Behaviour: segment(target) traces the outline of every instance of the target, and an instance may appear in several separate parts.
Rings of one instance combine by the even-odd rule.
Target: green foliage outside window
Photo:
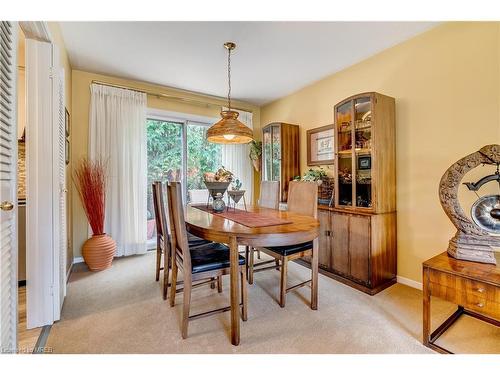
[[[148,185],[148,219],[153,217],[152,191],[151,186],[153,182],[158,180],[164,182],[182,180],[182,151],[183,147],[182,134],[183,123],[179,123],[148,119],[146,124],[147,128]],[[208,127],[201,125],[188,125],[187,130],[187,189],[206,189],[203,180],[203,173],[217,171],[222,162],[222,150],[220,145],[207,142],[205,134]]]

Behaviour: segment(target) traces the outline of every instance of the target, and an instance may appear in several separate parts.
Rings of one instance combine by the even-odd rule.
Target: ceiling
[[[427,30],[437,24],[430,22],[61,22],[63,35],[73,68],[148,82],[218,96],[227,96],[227,52],[223,47],[224,41],[234,41],[238,45],[232,56],[232,98],[261,105],[284,96]]]

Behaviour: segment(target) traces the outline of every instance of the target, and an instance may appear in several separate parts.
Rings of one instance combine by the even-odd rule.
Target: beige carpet
[[[188,339],[182,340],[180,332],[180,320],[182,305],[182,294],[178,295],[176,306],[172,309],[161,297],[160,284],[154,281],[154,253],[144,255],[117,259],[111,269],[97,273],[88,272],[84,265],[78,265],[71,275],[61,320],[52,327],[47,346],[53,347],[55,353],[435,353],[421,344],[421,291],[398,284],[372,297],[321,275],[319,282],[319,311],[312,311],[308,306],[310,290],[304,287],[287,295],[287,306],[283,310],[277,303],[279,272],[269,271],[256,274],[254,285],[249,286],[249,320],[241,323],[241,344],[237,348],[231,345],[229,339],[229,312],[190,322]],[[465,316],[440,340],[440,344],[457,353],[500,353],[500,329]],[[228,281],[227,275],[224,279],[224,292],[219,294],[207,286],[195,289],[192,300],[192,314],[229,304]],[[455,309],[453,305],[433,299],[433,328]],[[310,271],[292,262],[289,268],[289,282],[304,280]]]

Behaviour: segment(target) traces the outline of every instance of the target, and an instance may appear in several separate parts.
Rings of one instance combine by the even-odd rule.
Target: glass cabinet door
[[[280,181],[281,169],[281,148],[280,127],[277,125],[271,127],[272,131],[272,172],[271,181]]]
[[[338,163],[337,167],[338,179],[338,204],[342,206],[352,206],[352,191],[353,183],[352,179],[353,173],[352,164],[352,150],[353,142],[352,135],[353,123],[352,119],[353,109],[353,105],[352,101],[349,101],[337,108],[336,116],[337,132],[337,141]]]
[[[372,207],[372,176],[371,172],[372,140],[372,109],[371,96],[354,99],[354,113],[355,121],[354,125],[355,139],[355,154],[356,158],[354,167],[356,171],[355,192],[355,200],[354,205],[357,207]]]
[[[271,131],[271,127],[263,129],[263,181],[272,181],[272,154]]]
[[[280,181],[281,165],[280,125],[274,125],[273,126],[269,126],[263,129],[263,181]]]

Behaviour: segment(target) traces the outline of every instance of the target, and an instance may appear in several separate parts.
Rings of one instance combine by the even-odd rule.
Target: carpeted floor
[[[83,264],[76,266],[71,276],[61,320],[52,327],[47,344],[56,353],[435,353],[421,344],[422,295],[420,291],[398,284],[372,297],[321,275],[319,282],[319,311],[311,311],[308,305],[310,290],[305,287],[288,294],[286,307],[282,309],[277,304],[279,272],[269,271],[256,274],[254,285],[249,286],[249,320],[241,323],[241,344],[237,348],[231,345],[229,339],[229,312],[190,322],[188,339],[182,340],[180,332],[180,320],[182,305],[182,294],[178,295],[176,306],[172,309],[161,297],[160,284],[154,281],[155,253],[145,255],[116,259],[111,269],[97,273],[89,272]],[[439,340],[440,344],[457,353],[500,353],[500,328],[464,316]],[[228,276],[224,280],[224,292],[220,294],[206,286],[194,290],[192,300],[192,313],[229,305]],[[456,308],[452,304],[433,299],[433,324],[434,328]],[[310,271],[292,262],[289,267],[289,282],[304,280]]]

